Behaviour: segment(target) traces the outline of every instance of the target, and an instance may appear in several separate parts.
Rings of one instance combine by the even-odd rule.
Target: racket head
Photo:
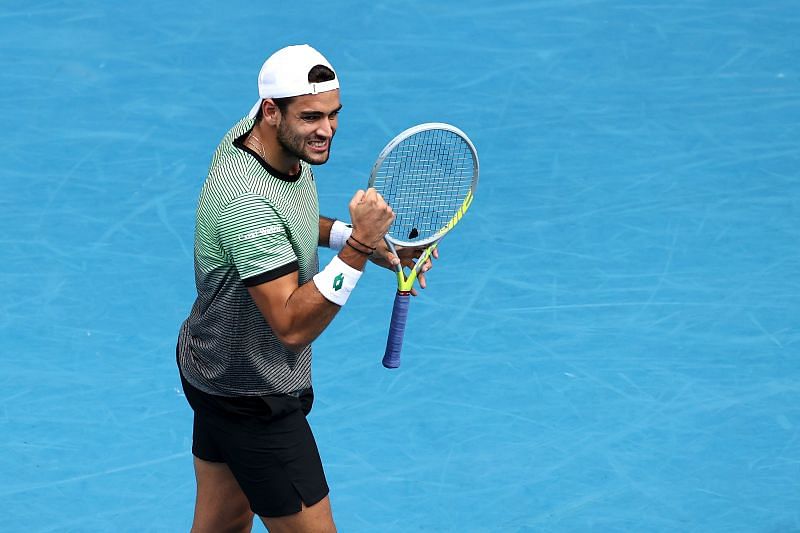
[[[375,188],[392,208],[396,217],[386,236],[386,240],[397,246],[410,247],[422,247],[437,241],[459,221],[471,203],[479,179],[479,162],[476,148],[465,133],[456,127],[445,123],[424,123],[405,130],[392,139],[380,153],[372,169],[368,186]]]

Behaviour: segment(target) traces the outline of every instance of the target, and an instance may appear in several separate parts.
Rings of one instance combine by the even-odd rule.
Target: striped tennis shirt
[[[247,287],[257,285],[297,271],[301,286],[318,272],[318,255],[319,209],[316,188],[310,166],[302,160],[300,173],[294,176],[284,175],[272,168],[242,143],[253,126],[254,119],[244,118],[227,133],[214,153],[209,172],[201,192],[196,217],[194,264],[197,297],[189,315],[180,328],[178,343],[178,362],[184,378],[201,391],[222,396],[253,396],[293,392],[311,386],[311,346],[295,354],[283,346],[250,297]]]

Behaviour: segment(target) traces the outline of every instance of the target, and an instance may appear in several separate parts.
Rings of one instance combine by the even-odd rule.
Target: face
[[[331,143],[338,125],[338,115],[341,107],[338,89],[314,95],[306,95],[297,97],[290,102],[277,127],[277,139],[284,151],[291,155],[314,165],[324,164],[329,159]]]

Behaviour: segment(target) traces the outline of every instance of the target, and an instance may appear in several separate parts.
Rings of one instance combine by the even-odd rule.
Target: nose
[[[335,118],[332,119],[327,117],[320,120],[317,130],[317,135],[323,137],[328,138],[332,137],[335,131],[336,127]]]

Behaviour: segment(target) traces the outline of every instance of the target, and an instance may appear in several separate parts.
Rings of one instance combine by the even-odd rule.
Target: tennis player
[[[348,205],[352,224],[321,217],[312,168],[328,161],[340,111],[339,80],[330,64],[316,49],[305,45],[282,48],[267,59],[258,76],[259,99],[251,111],[225,135],[215,152],[198,203],[195,236],[195,277],[198,297],[181,328],[177,345],[177,360],[186,397],[194,412],[192,451],[198,490],[192,532],[250,531],[256,514],[271,532],[335,532],[326,480],[316,444],[306,419],[312,405],[311,344],[331,322],[356,285],[369,258],[385,267],[413,261],[414,251],[390,255],[382,240],[395,215],[375,189],[357,191]],[[318,245],[339,251],[326,267],[318,269]]]

